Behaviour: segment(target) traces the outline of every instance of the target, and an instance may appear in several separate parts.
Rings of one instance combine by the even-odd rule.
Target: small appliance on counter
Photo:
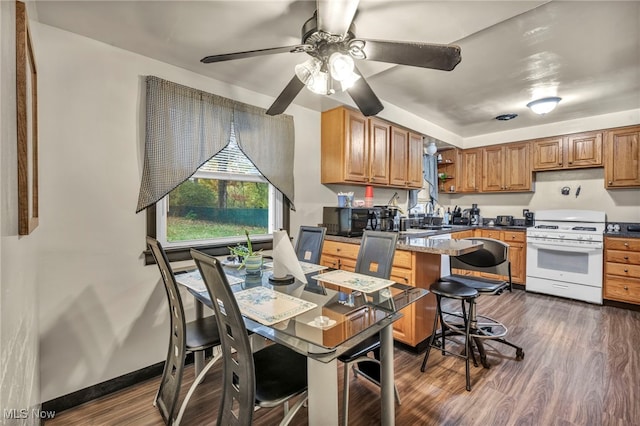
[[[328,235],[332,235],[352,237],[362,236],[369,222],[369,213],[370,209],[366,208],[338,207],[323,207],[323,223],[320,225],[326,227]]]
[[[524,212],[524,226],[529,227],[530,227],[534,226],[535,222],[534,216],[534,212],[532,212],[528,210],[525,209]]]
[[[514,220],[513,216],[505,215],[500,215],[496,217],[495,224],[497,226],[513,226],[514,224]]]
[[[477,206],[477,204],[472,204],[472,208],[469,211],[469,224],[472,225],[481,225],[482,223],[482,219],[480,215],[480,210]]]

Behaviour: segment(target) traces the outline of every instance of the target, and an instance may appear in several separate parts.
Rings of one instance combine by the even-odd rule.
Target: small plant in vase
[[[448,177],[446,173],[439,173],[438,176],[440,180],[441,184],[441,191],[445,191],[445,185],[447,178]]]
[[[261,251],[263,250],[253,251],[252,243],[247,230],[245,230],[245,233],[247,241],[246,245],[240,243],[234,247],[228,247],[232,256],[235,256],[240,264],[240,268],[246,267],[248,273],[253,272],[259,272],[262,266],[263,257]]]

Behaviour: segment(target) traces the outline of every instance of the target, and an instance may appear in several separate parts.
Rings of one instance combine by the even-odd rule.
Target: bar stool
[[[434,283],[430,287],[430,291],[436,295],[437,305],[436,315],[434,319],[433,330],[421,368],[421,372],[425,371],[431,348],[440,349],[443,356],[447,354],[454,355],[465,359],[466,365],[466,387],[467,391],[471,391],[470,376],[470,358],[474,356],[471,347],[470,327],[471,327],[470,313],[474,311],[475,300],[479,294],[477,290],[454,281],[439,281]],[[463,355],[446,350],[445,341],[447,333],[451,333],[464,335],[464,351]],[[462,308],[461,313],[452,313],[443,311],[442,306],[442,297],[460,300]],[[440,332],[436,333],[437,329],[438,321],[440,322]],[[437,335],[441,338],[441,343],[436,343]],[[445,321],[445,315],[452,318],[450,321]],[[454,322],[456,318],[460,318],[461,322]],[[470,306],[467,310],[465,303]]]

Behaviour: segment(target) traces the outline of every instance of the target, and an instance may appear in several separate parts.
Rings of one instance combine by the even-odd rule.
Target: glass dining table
[[[428,294],[427,290],[340,270],[333,271],[319,265],[305,264],[303,268],[307,283],[296,279],[293,283],[280,285],[268,279],[273,275],[271,268],[265,268],[257,274],[249,274],[233,265],[224,266],[225,272],[242,312],[247,330],[265,338],[286,346],[306,356],[308,361],[308,408],[309,426],[339,424],[338,402],[337,358],[347,351],[371,336],[379,333],[381,342],[381,425],[395,425],[393,344],[392,323],[402,316],[400,310]],[[186,287],[196,300],[196,316],[202,315],[201,304],[212,308],[212,303],[197,270],[183,274],[176,274],[176,281]],[[266,296],[275,302],[266,307],[254,302]]]

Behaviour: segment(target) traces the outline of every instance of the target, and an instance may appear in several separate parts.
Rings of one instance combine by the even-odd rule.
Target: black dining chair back
[[[366,231],[364,232],[355,266],[355,272],[379,278],[389,279],[396,248],[398,234],[394,232]]]
[[[391,272],[398,236],[398,232],[364,231],[356,262],[354,272],[383,279],[390,279]],[[347,426],[348,422],[349,390],[349,366],[355,363],[353,369],[356,376],[360,375],[380,387],[380,336],[377,334],[367,339],[337,358],[344,365],[343,380],[343,425]],[[400,403],[399,394],[394,384],[396,400]],[[373,357],[367,355],[372,352]]]
[[[165,251],[160,243],[152,237],[147,237],[147,244],[160,271],[166,294],[169,307],[170,319],[170,339],[164,368],[159,388],[154,403],[159,410],[166,425],[179,424],[189,399],[201,378],[194,381],[190,390],[185,398],[179,411],[176,409],[183,375],[186,351],[195,352],[202,351],[220,345],[220,341],[215,315],[186,322],[184,309],[179,289]]]
[[[325,227],[301,226],[300,227],[297,240],[295,250],[298,260],[316,264],[320,264],[320,262],[326,229]]]
[[[238,305],[220,262],[215,258],[192,248],[191,254],[200,272],[211,297],[215,313],[218,319],[218,325],[222,343],[223,359],[223,393],[217,420],[217,425],[232,426],[238,425],[249,426],[252,422],[255,405],[268,408],[285,404],[285,417],[280,424],[287,424],[306,401],[307,378],[306,357],[278,344],[272,344],[254,353],[251,347],[248,333]],[[288,400],[296,396],[301,396],[295,406],[288,411]]]

